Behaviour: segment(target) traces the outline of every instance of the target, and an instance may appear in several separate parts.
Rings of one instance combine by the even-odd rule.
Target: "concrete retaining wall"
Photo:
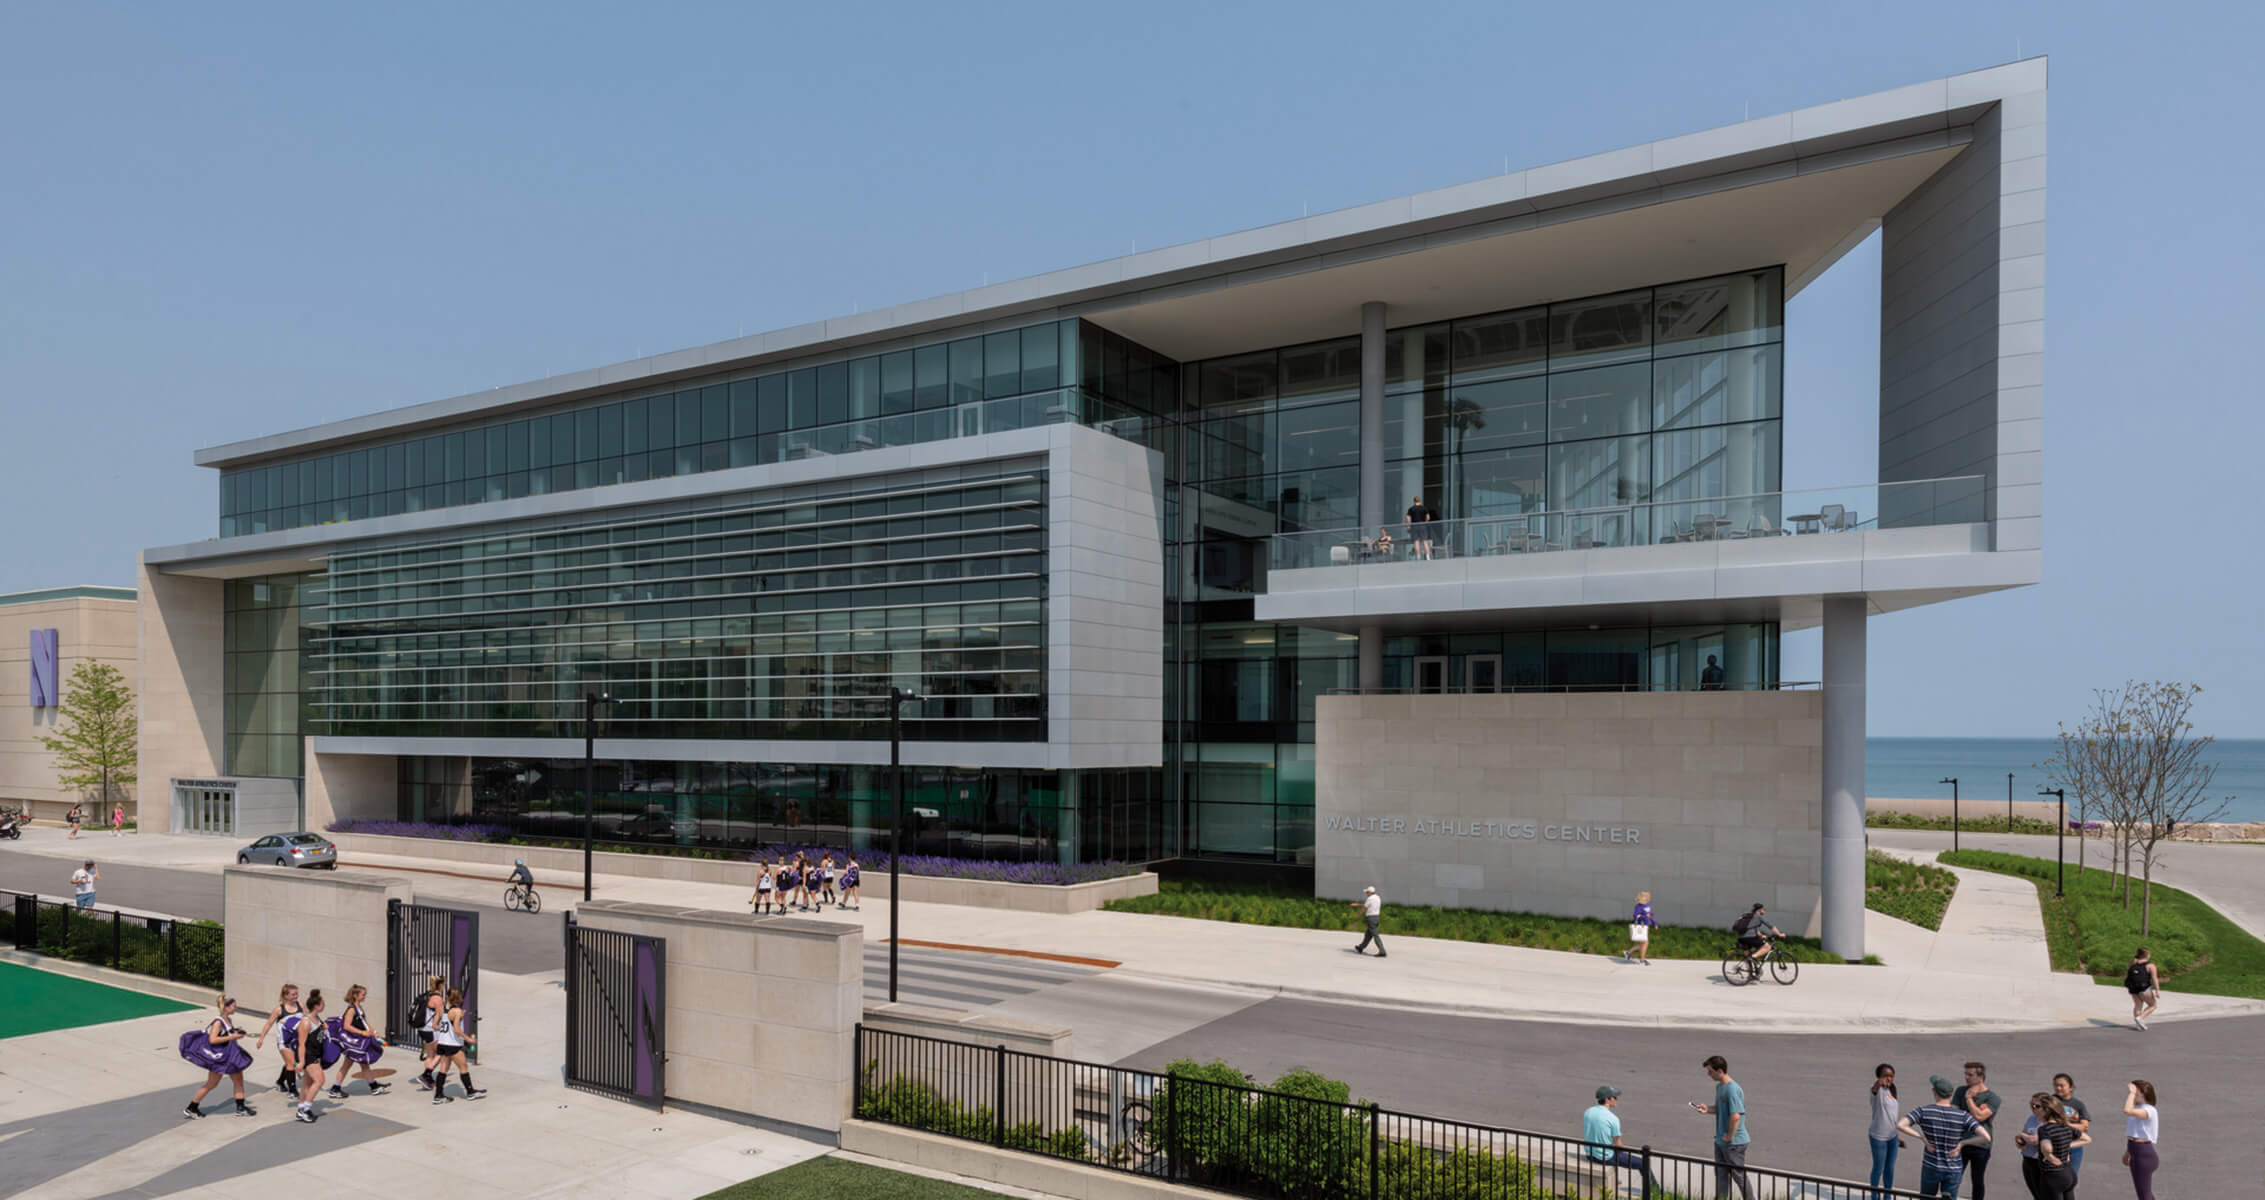
[[[848,1115],[852,1099],[854,1025],[862,1010],[862,931],[848,924],[794,917],[756,919],[749,915],[610,901],[580,904],[576,918],[586,927],[666,938],[665,995],[667,1098],[831,1135]]]
[[[387,901],[413,901],[411,883],[402,879],[257,867],[229,867],[224,871],[225,977],[227,990],[247,1012],[269,1010],[284,982],[324,991],[329,1014],[336,1015],[346,988],[358,982],[370,990],[364,1008],[375,1029],[386,1022]]]
[[[1077,1197],[1081,1200],[1217,1200],[1218,1192],[1166,1183],[1142,1177],[1016,1151],[1002,1150],[980,1143],[894,1126],[854,1120],[846,1122],[839,1133],[842,1150],[1055,1196]]]
[[[1022,884],[922,876],[903,876],[906,901],[1058,914],[1093,911],[1118,898],[1155,894],[1159,877],[1145,872],[1136,875],[1065,886]],[[329,834],[343,851],[476,863],[503,869],[520,857],[534,869],[579,873],[583,861],[580,850],[350,833]],[[754,891],[756,870],[751,862],[597,851],[593,856],[596,873],[631,877],[731,884]],[[862,889],[867,900],[887,900],[890,891],[885,871],[865,870]]]
[[[869,1029],[968,1044],[975,1053],[922,1044],[896,1043],[897,1054],[879,1055],[872,1043],[865,1050],[866,1062],[880,1061],[885,1065],[868,1084],[885,1086],[898,1074],[936,1089],[942,1095],[969,1108],[994,1106],[998,1101],[996,1048],[1062,1060],[1072,1057],[1072,1032],[1068,1027],[1050,1026],[977,1013],[900,1003],[866,1008],[863,1023]],[[1067,1128],[1076,1119],[1073,1102],[1084,1074],[1106,1074],[1027,1058],[1009,1057],[1006,1084],[1006,1120],[1009,1126],[1036,1121],[1049,1130]]]

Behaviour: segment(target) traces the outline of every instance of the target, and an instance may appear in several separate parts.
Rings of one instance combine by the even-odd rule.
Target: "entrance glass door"
[[[1426,656],[1415,658],[1416,691],[1423,693],[1444,693],[1448,688],[1448,659],[1444,656]]]
[[[1465,661],[1467,690],[1471,692],[1498,692],[1501,687],[1501,656],[1497,654],[1478,654],[1468,656]]]
[[[176,828],[179,832],[229,836],[236,833],[236,795],[234,789],[206,788],[182,786],[175,789]]]

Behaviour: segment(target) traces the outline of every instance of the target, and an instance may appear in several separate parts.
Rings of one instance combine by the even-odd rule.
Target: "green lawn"
[[[1345,903],[1268,885],[1194,882],[1166,879],[1154,895],[1116,900],[1105,905],[1109,910],[1358,934],[1363,922],[1357,910]],[[1424,937],[1614,956],[1627,947],[1626,922],[1468,909],[1394,905],[1386,908],[1383,935]],[[1718,960],[1734,946],[1734,937],[1727,929],[1669,925],[1652,930],[1651,957],[1667,959]],[[1833,963],[1845,961],[1824,951],[1814,938],[1787,938],[1783,947],[1798,961]]]
[[[827,1156],[808,1161],[707,1194],[702,1200],[981,1200],[996,1193]]]
[[[163,1013],[196,1011],[194,1005],[11,963],[0,963],[0,1038],[131,1019]]]
[[[1992,816],[1983,802],[1976,805],[1977,812],[1961,816],[1956,828],[1967,833],[2007,833],[2053,835],[2058,830],[2054,821],[2018,815],[2013,816],[2010,829],[2007,817],[2002,811]],[[1873,828],[1948,831],[1953,830],[1953,823],[1949,817],[1926,817],[1897,812],[1869,812],[1866,819],[1867,826]]]
[[[2190,894],[2157,883],[2153,887],[2153,926],[2144,937],[2140,931],[2140,882],[2131,883],[2131,907],[2127,910],[2109,872],[2096,868],[2067,870],[2065,899],[2054,896],[2056,865],[2052,860],[1977,850],[1942,854],[1941,862],[2028,878],[2039,890],[2051,962],[2056,970],[2091,974],[2101,982],[2119,984],[2134,948],[2144,944],[2151,950],[2165,990],[2265,999],[2265,944]]]
[[[1932,930],[1939,930],[1945,913],[1956,888],[1956,874],[1939,867],[1916,863],[1877,851],[1867,853],[1866,876],[1866,908]]]

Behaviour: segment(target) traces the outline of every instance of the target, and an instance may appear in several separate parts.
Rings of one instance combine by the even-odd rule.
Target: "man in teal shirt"
[[[1733,1180],[1743,1200],[1753,1200],[1743,1165],[1750,1136],[1742,1087],[1730,1076],[1725,1058],[1717,1055],[1708,1057],[1702,1064],[1708,1076],[1716,1084],[1715,1099],[1711,1104],[1694,1103],[1693,1107],[1703,1114],[1712,1114],[1715,1118],[1714,1156],[1716,1165],[1715,1196],[1719,1199],[1727,1196]]]
[[[1621,1091],[1609,1085],[1602,1085],[1595,1090],[1596,1104],[1584,1111],[1583,1118],[1583,1138],[1586,1154],[1599,1163],[1638,1170],[1642,1174],[1644,1189],[1643,1194],[1647,1199],[1652,1196],[1655,1186],[1648,1164],[1643,1157],[1626,1149],[1622,1141],[1622,1125],[1615,1111]]]

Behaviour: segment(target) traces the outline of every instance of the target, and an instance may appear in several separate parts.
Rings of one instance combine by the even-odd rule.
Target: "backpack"
[[[1734,933],[1745,936],[1750,930],[1754,920],[1754,915],[1749,912],[1734,921],[1731,928]]]
[[[424,991],[419,993],[412,1002],[409,1011],[417,1016],[414,1028],[421,1029],[426,1028],[429,1018],[428,1009],[431,999],[437,994],[431,991]]]
[[[2127,970],[2124,982],[2128,992],[2143,992],[2154,986],[2148,968],[2149,964],[2145,962],[2133,962]]]

